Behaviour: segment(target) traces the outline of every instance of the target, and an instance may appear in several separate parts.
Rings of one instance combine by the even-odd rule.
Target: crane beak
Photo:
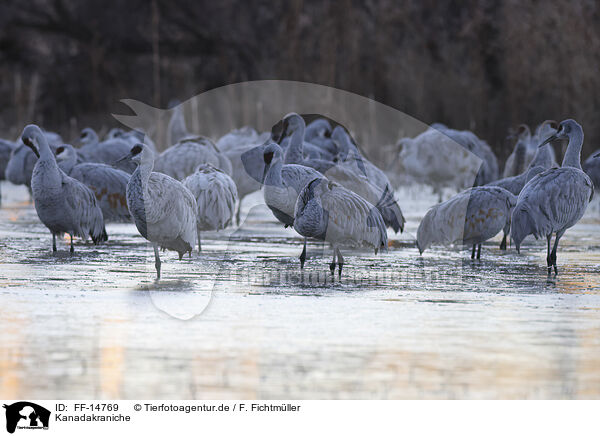
[[[41,157],[37,148],[30,138],[26,137],[22,137],[22,139],[23,143],[31,149],[38,158]]]
[[[116,160],[113,164],[114,165],[115,165],[131,158],[132,154],[130,153],[127,154]]]
[[[555,133],[555,135],[553,135],[548,138],[537,147],[539,148],[545,145],[550,142],[555,140],[559,138],[558,137]]]

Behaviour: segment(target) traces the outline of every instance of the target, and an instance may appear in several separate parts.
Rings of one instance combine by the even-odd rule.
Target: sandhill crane
[[[236,185],[239,200],[237,205],[236,216],[236,223],[240,226],[240,221],[241,203],[246,196],[261,189],[261,182],[249,174],[246,170],[245,165],[255,168],[259,167],[262,168],[264,164],[262,153],[254,153],[251,157],[247,155],[245,164],[241,157],[251,150],[256,148],[260,144],[253,143],[249,143],[239,147],[234,147],[222,152],[230,161],[232,167],[231,176]]]
[[[309,181],[317,177],[323,177],[319,172],[311,168],[305,166],[293,164],[284,164],[283,159],[283,150],[275,143],[271,142],[264,146],[263,153],[265,167],[263,179],[264,186],[264,198],[267,205],[272,211],[276,218],[286,226],[293,226],[295,205],[299,193]]]
[[[505,165],[503,176],[504,178],[518,175],[524,173],[527,169],[536,166],[541,166],[547,169],[555,165],[556,161],[554,151],[550,144],[540,150],[538,145],[555,133],[558,126],[557,122],[553,120],[545,120],[537,126],[533,135],[527,125],[523,124],[520,125],[517,132],[517,141],[514,150],[508,158]]]
[[[497,179],[499,174],[497,159],[489,145],[483,140],[479,138],[472,132],[467,130],[463,131],[452,129],[440,123],[436,123],[431,126],[431,128],[439,131],[450,138],[481,159],[481,164],[473,184],[475,186],[483,185]]]
[[[537,151],[529,164],[528,169],[535,167],[540,167],[546,169],[548,169],[554,166],[559,166],[555,163],[554,153],[549,143],[546,143],[542,146],[537,148]]]
[[[317,118],[306,126],[304,135],[304,139],[309,142],[311,142],[320,138],[324,138],[332,133],[332,127],[328,120],[321,118]]]
[[[24,144],[20,139],[14,146],[12,151],[4,173],[6,180],[16,185],[26,185],[31,192],[31,178],[34,167],[37,161],[37,157],[33,150]],[[62,144],[62,138],[58,134],[40,129],[47,141],[51,149],[55,150],[58,145]]]
[[[226,153],[235,149],[245,148],[250,145],[255,145],[262,144],[270,138],[270,132],[266,132],[259,134],[254,128],[245,125],[243,128],[235,129],[222,136],[216,143],[217,148],[222,152]]]
[[[527,156],[527,161],[529,166],[541,165],[547,168],[557,165],[554,149],[550,143],[540,149],[538,146],[548,138],[556,133],[559,125],[557,121],[553,120],[545,120],[536,127],[535,132],[530,141],[530,145]],[[533,162],[537,157],[537,162]]]
[[[5,172],[13,150],[16,146],[16,144],[10,141],[0,139],[0,181],[5,180]],[[1,189],[0,191],[0,202],[1,200]]]
[[[293,226],[295,205],[300,192],[309,181],[322,176],[319,172],[311,168],[300,165],[283,163],[283,152],[280,146],[271,141],[245,152],[242,157],[242,161],[248,174],[265,185],[263,193],[265,202],[277,220],[281,222],[286,227]],[[306,239],[303,250],[300,256],[301,268],[303,268],[306,257]],[[262,156],[262,165],[258,165],[256,156]]]
[[[434,128],[430,128],[413,138],[402,138],[399,142],[401,149],[399,156],[400,163],[412,180],[432,186],[434,193],[438,195],[440,203],[442,200],[443,188],[448,187],[457,190],[461,190],[472,185],[479,171],[482,160],[447,135]]]
[[[141,235],[153,244],[157,279],[161,277],[161,264],[158,248],[160,247],[178,252],[180,261],[186,252],[191,253],[196,240],[196,216],[197,208],[196,201],[192,193],[182,184],[176,180],[164,174],[153,171],[155,154],[146,145],[138,144],[131,149],[130,153],[122,158],[135,162],[138,166],[130,178],[126,191],[128,208]]]
[[[305,144],[299,132],[303,131],[304,120],[298,115],[294,113],[287,115],[284,119],[284,126],[288,126],[287,130],[291,131],[290,143],[285,153],[285,162],[298,164],[316,169],[327,178],[338,183],[354,192],[376,206],[382,215],[384,222],[396,232],[403,231],[405,220],[400,208],[393,196],[393,189],[386,176],[369,162],[361,156],[355,145],[350,143],[349,138],[341,126],[336,127],[332,135],[333,140],[341,142],[340,148],[343,152],[341,160],[335,162],[319,158],[304,157],[303,148]]]
[[[259,133],[248,126],[233,130],[224,135],[217,141],[216,145],[222,154],[227,157],[233,170],[229,173],[236,185],[239,199],[236,212],[236,223],[240,226],[241,203],[246,196],[261,189],[261,183],[246,172],[245,165],[263,167],[264,165],[263,158],[261,153],[257,153],[253,154],[255,163],[250,161],[253,159],[247,159],[246,165],[242,160],[242,156],[247,152],[264,143],[270,139],[270,132]]]
[[[484,186],[497,186],[505,189],[517,197],[527,182],[537,175],[546,170],[546,168],[539,166],[535,166],[530,168],[525,172],[517,176],[507,177],[490,183]],[[510,228],[504,228],[503,238],[500,244],[500,250],[506,250],[508,237]]]
[[[471,259],[475,258],[476,248],[478,260],[481,253],[481,244],[494,236],[504,229],[508,231],[512,209],[516,203],[516,197],[505,189],[494,186],[481,186],[468,189],[429,209],[419,226],[417,234],[417,247],[421,254],[434,243],[443,245],[456,244],[472,247]]]
[[[219,151],[210,139],[200,136],[196,136],[181,141],[173,146],[168,148],[157,157],[154,171],[165,174],[177,180],[182,180],[193,173],[198,166],[202,164],[209,164],[224,171],[227,175],[232,171],[229,159]]]
[[[298,113],[288,113],[282,120],[282,129],[279,135],[278,142],[282,148],[286,148],[285,159],[285,163],[292,163],[301,161],[305,156],[314,159],[323,159],[329,161],[333,161],[334,157],[333,153],[327,149],[305,141],[304,136],[306,126],[303,118]],[[288,151],[287,148],[295,144],[292,150]]]
[[[330,265],[331,274],[335,273],[336,259],[340,278],[341,277],[344,259],[339,248],[345,246],[361,246],[366,245],[372,247],[376,253],[380,250],[387,250],[387,235],[382,216],[374,206],[353,192],[332,181],[321,176],[309,182],[299,194],[294,213],[294,229],[305,238],[312,237],[331,243],[333,251],[333,259]]]
[[[369,181],[379,187],[383,190],[387,188],[389,191],[393,191],[390,181],[383,171],[363,156],[346,130],[340,126],[336,126],[331,135],[332,139],[339,148],[339,152],[336,163],[355,168],[354,171],[367,177]]]
[[[600,155],[600,150],[593,153],[587,158],[582,166],[582,168],[590,178],[594,184],[595,188],[600,189],[600,158],[598,158]]]
[[[526,168],[528,143],[524,141],[519,141],[515,147],[512,157],[514,157],[513,166],[510,171],[516,172],[518,175],[504,178],[487,184],[493,186],[499,186],[506,189],[518,197],[525,184],[531,180],[536,175],[551,167],[555,164],[554,158],[554,154],[549,143],[535,148],[536,152]],[[546,139],[545,132],[557,130],[553,127],[559,125],[553,121],[546,121],[539,126],[533,140],[527,135],[527,141],[532,141],[541,135]],[[499,248],[505,251],[509,232],[505,231]]]
[[[152,151],[156,153],[156,148],[154,143],[150,137],[146,135],[142,132],[138,130],[125,131],[121,128],[112,128],[107,134],[105,138],[107,140],[115,139],[126,140],[132,147],[138,143],[143,143],[149,147]]]
[[[582,127],[572,119],[568,119],[561,122],[556,133],[545,140],[540,146],[559,138],[569,138],[569,143],[562,164],[562,168],[552,168],[543,172],[527,183],[519,195],[517,204],[512,215],[511,237],[515,243],[516,249],[520,253],[520,244],[527,235],[533,234],[535,238],[546,237],[547,241],[547,261],[548,275],[553,269],[557,275],[556,253],[559,241],[567,229],[573,226],[580,220],[593,196],[593,183],[581,167],[580,156],[584,136]],[[554,245],[551,252],[550,246],[553,233],[556,235]]]
[[[527,154],[531,139],[531,132],[529,126],[523,124],[519,125],[516,133],[517,141],[512,152],[508,157],[505,164],[503,174],[503,178],[511,177],[519,175],[523,173],[527,167],[528,163],[527,158]],[[513,138],[515,134],[511,134]]]
[[[201,252],[201,231],[214,230],[220,230],[226,228],[231,222],[235,212],[235,207],[237,200],[237,188],[232,178],[220,170],[209,164],[202,164],[197,168],[195,172],[183,180],[183,184],[194,195],[197,205],[197,229],[198,251]]]
[[[187,129],[184,116],[183,105],[178,103],[172,110],[172,115],[168,127],[168,140],[170,147],[185,139],[193,135],[190,134]]]
[[[3,140],[5,139],[0,139],[0,180],[5,180],[5,171],[12,152],[17,145],[11,141]]]
[[[56,235],[69,234],[71,238],[70,252],[74,253],[73,236],[78,236],[86,239],[90,235],[95,244],[107,239],[101,210],[92,191],[79,181],[68,176],[59,168],[46,138],[39,127],[35,125],[27,125],[22,134],[22,140],[24,144],[31,148],[38,158],[32,173],[31,187],[36,210],[39,218],[52,234],[53,238],[53,251],[56,251]]]
[[[97,133],[89,127],[82,130],[80,140],[83,146],[77,151],[84,161],[91,162],[102,163],[113,166],[126,172],[131,174],[135,168],[134,163],[129,161],[118,161],[121,157],[129,152],[131,145],[128,141],[118,138],[107,140],[100,142]]]
[[[56,159],[60,168],[69,176],[81,182],[92,190],[102,211],[105,222],[131,222],[131,216],[128,209],[126,199],[126,189],[130,175],[124,171],[116,169],[104,164],[88,162],[77,164],[77,152],[70,144],[64,144],[56,149]]]

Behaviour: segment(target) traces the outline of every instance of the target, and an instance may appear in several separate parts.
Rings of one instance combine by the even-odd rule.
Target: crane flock
[[[78,148],[64,142],[60,135],[28,124],[17,141],[0,140],[0,180],[28,186],[39,218],[53,236],[52,250],[56,252],[56,236],[70,235],[70,252],[74,252],[74,236],[100,244],[108,239],[105,223],[117,222],[134,223],[141,236],[153,244],[157,279],[161,278],[160,248],[176,251],[180,259],[196,245],[201,253],[201,231],[219,231],[235,224],[240,225],[240,205],[245,196],[262,189],[264,201],[279,224],[293,229],[304,239],[299,268],[305,268],[307,239],[329,242],[334,254],[329,270],[342,276],[344,247],[370,247],[376,253],[389,250],[388,229],[396,233],[404,231],[406,221],[388,174],[403,170],[411,181],[431,185],[440,202],[429,209],[419,224],[415,243],[420,255],[434,245],[471,247],[471,259],[480,258],[482,244],[503,231],[500,249],[506,250],[509,236],[519,254],[525,237],[547,238],[547,274],[557,273],[557,246],[565,231],[580,220],[593,196],[594,185],[600,183],[600,152],[596,152],[581,165],[583,129],[575,120],[543,121],[532,134],[528,125],[520,125],[513,136],[517,140],[502,173],[491,147],[472,132],[452,129],[437,123],[415,137],[398,140],[396,158],[389,160],[400,167],[387,169],[388,175],[366,157],[347,128],[320,117],[307,124],[304,117],[294,112],[283,116],[278,131],[260,133],[247,126],[232,131],[215,140],[187,131],[182,106],[174,107],[167,136],[169,145],[161,154],[150,138],[141,132],[112,128],[103,140],[93,128],[82,129]],[[569,139],[561,166],[557,165],[552,141]],[[442,202],[447,187],[458,192]]]

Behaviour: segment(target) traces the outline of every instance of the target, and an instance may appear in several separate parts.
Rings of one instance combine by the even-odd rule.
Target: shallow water
[[[0,215],[0,397],[10,398],[452,398],[600,398],[600,211],[594,202],[583,220],[563,237],[558,257],[559,277],[546,278],[544,242],[529,241],[518,256],[513,248],[504,253],[498,250],[499,237],[483,246],[481,261],[470,261],[469,252],[436,248],[419,256],[413,242],[419,220],[435,198],[421,190],[403,190],[397,194],[408,220],[407,231],[401,236],[392,235],[390,252],[375,256],[372,252],[344,251],[346,263],[342,280],[329,275],[330,250],[317,243],[309,244],[309,261],[301,273],[298,258],[303,242],[293,231],[277,225],[256,194],[245,202],[243,227],[227,232],[203,234],[203,252],[178,262],[176,252],[162,252],[163,279],[156,284],[152,251],[131,224],[108,225],[109,244],[96,247],[77,240],[75,255],[68,254],[68,241],[61,241],[57,255],[51,253],[51,235],[39,221],[25,189],[3,182]]]

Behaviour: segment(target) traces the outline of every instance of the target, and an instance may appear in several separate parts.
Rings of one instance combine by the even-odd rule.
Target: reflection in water
[[[26,339],[24,336],[24,320],[14,315],[0,307],[0,318],[2,321],[2,326],[1,331],[2,339],[0,351],[0,394],[2,398],[15,399],[20,397],[20,376],[19,372],[23,359],[22,346],[26,346]]]
[[[591,235],[598,234],[597,210],[568,232],[561,243],[561,276],[546,277],[543,242],[528,241],[520,256],[513,249],[500,253],[494,241],[486,245],[486,259],[472,262],[464,251],[435,248],[419,257],[412,238],[425,208],[415,200],[402,205],[409,213],[407,231],[386,255],[348,251],[343,280],[328,275],[329,248],[319,243],[309,244],[309,258],[303,272],[298,267],[302,241],[294,232],[275,225],[263,207],[254,208],[242,229],[206,235],[203,252],[178,262],[176,253],[165,253],[163,267],[164,280],[155,283],[152,250],[129,224],[110,225],[110,243],[96,248],[78,240],[74,256],[64,250],[52,256],[47,230],[39,223],[31,204],[14,205],[20,189],[3,185],[7,208],[0,209],[0,296],[0,396],[7,398],[458,398],[599,398],[600,386],[600,247]]]
[[[121,319],[105,318],[100,321],[99,341],[100,363],[99,374],[100,372],[100,398],[107,399],[118,399],[121,395],[121,386],[123,382],[124,362],[124,342],[126,342],[125,333],[125,322]]]

